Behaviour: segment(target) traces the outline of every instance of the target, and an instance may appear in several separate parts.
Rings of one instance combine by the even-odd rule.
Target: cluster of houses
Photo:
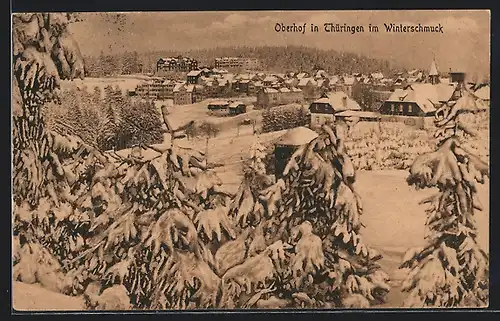
[[[356,77],[351,75],[339,76],[330,76],[322,69],[312,74],[302,72],[283,74],[285,73],[273,73],[255,72],[233,73],[226,69],[214,68],[204,68],[189,71],[185,75],[185,80],[180,81],[158,76],[142,83],[131,94],[150,99],[173,99],[175,105],[191,104],[207,98],[226,98],[242,96],[257,96],[257,101],[256,105],[263,108],[267,108],[290,103],[311,102],[321,97],[323,93],[331,91],[342,91],[351,97],[358,81]]]
[[[489,106],[489,85],[485,84],[478,85],[465,82],[465,72],[450,72],[447,78],[441,77],[436,68],[436,64],[433,60],[429,73],[423,78],[419,72],[420,79],[408,83],[406,78],[404,86],[394,88],[390,91],[390,95],[384,100],[376,111],[365,111],[358,103],[342,92],[332,92],[324,94],[320,99],[313,101],[309,108],[311,116],[311,127],[316,127],[337,120],[351,120],[356,119],[366,121],[388,121],[403,122],[409,125],[423,128],[433,125],[433,118],[435,111],[445,104],[451,106],[461,103],[470,104],[481,110],[487,110]]]
[[[443,104],[453,104],[462,96],[465,89],[475,95],[485,106],[489,104],[489,85],[465,84],[465,74],[461,72],[450,72],[447,77],[438,71],[435,61],[432,61],[429,71],[415,70],[397,73],[390,78],[379,72],[369,74],[329,75],[325,70],[319,70],[309,73],[304,72],[278,73],[250,72],[233,73],[220,67],[241,66],[246,58],[217,58],[216,63],[218,68],[196,68],[185,73],[185,80],[179,81],[156,76],[136,87],[135,95],[152,99],[173,99],[174,104],[179,105],[191,104],[210,98],[219,98],[228,99],[232,97],[256,96],[257,100],[255,104],[256,108],[266,108],[294,103],[310,104],[311,126],[318,126],[335,118],[357,117],[366,120],[378,120],[382,116],[391,116],[391,120],[415,123],[416,118],[425,118],[433,115],[434,111]],[[368,90],[374,98],[374,106],[367,106],[358,97],[363,88]],[[230,107],[224,106],[226,111]],[[257,62],[247,62],[252,64]]]

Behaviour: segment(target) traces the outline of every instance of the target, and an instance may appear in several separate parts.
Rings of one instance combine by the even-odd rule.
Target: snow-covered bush
[[[276,131],[293,128],[301,126],[306,126],[309,120],[308,118],[307,111],[301,105],[293,104],[295,105],[290,105],[268,109],[265,110],[262,115],[262,132],[264,133]]]

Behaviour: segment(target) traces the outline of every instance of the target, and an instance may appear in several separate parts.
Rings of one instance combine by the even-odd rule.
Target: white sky
[[[97,55],[101,52],[132,50],[140,52],[155,50],[183,50],[221,46],[301,45],[352,52],[378,58],[384,58],[414,67],[429,68],[431,60],[435,56],[440,72],[451,69],[488,74],[490,67],[490,11],[453,10],[427,11],[418,10],[410,11],[292,11],[188,12],[146,12],[126,13],[118,24],[114,18],[117,14],[95,13],[83,13],[84,22],[74,24],[71,28],[85,55]],[[383,23],[442,24],[444,34],[403,34],[385,33]],[[274,32],[276,22],[303,24],[316,23],[320,28],[320,33],[288,34]],[[355,24],[365,26],[365,32],[353,35],[347,34],[324,33],[322,26],[324,22]],[[379,26],[380,33],[369,33],[367,26],[371,23]]]

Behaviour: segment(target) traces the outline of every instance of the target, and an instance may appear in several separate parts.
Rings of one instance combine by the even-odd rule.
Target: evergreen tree
[[[401,267],[411,269],[409,274],[403,285],[403,290],[408,291],[409,295],[404,305],[414,307],[483,307],[488,304],[489,270],[488,254],[481,249],[477,241],[477,230],[474,217],[477,210],[483,210],[477,196],[477,183],[484,183],[489,174],[489,165],[467,150],[463,141],[467,136],[476,135],[461,118],[467,113],[479,111],[473,106],[466,105],[470,100],[464,99],[472,94],[465,91],[465,97],[458,100],[453,107],[445,105],[436,112],[437,135],[439,142],[437,151],[417,157],[410,169],[409,183],[419,188],[438,187],[439,193],[422,201],[429,204],[427,211],[428,245],[422,248],[410,249],[406,254]]]
[[[247,259],[237,268],[230,269],[226,274],[235,275],[234,280],[228,277],[222,280],[228,289],[223,295],[222,302],[230,307],[235,303],[226,297],[238,292],[239,275],[245,275],[246,288],[252,288],[261,282],[274,284],[266,293],[266,297],[251,305],[279,308],[295,306],[310,307],[367,307],[383,300],[389,288],[387,284],[388,276],[374,263],[382,257],[364,243],[360,234],[362,208],[361,201],[354,189],[355,173],[343,146],[342,138],[331,128],[324,125],[322,134],[310,143],[300,147],[292,156],[284,172],[284,178],[269,186],[257,191],[261,187],[251,186],[249,180],[244,180],[230,208],[230,213],[242,229],[251,231]],[[259,273],[248,274],[258,269]]]

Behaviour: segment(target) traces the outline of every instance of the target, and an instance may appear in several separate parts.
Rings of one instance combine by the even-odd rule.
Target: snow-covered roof
[[[314,101],[314,103],[330,104],[330,105],[335,111],[346,110],[361,110],[360,106],[357,102],[350,98],[343,92],[339,91],[340,92],[331,92],[324,95],[327,96]]]
[[[200,70],[190,70],[192,71],[188,72],[187,76],[196,76],[200,75],[202,71]]]
[[[318,134],[312,130],[306,127],[297,127],[289,130],[282,136],[280,138],[276,143],[278,145],[294,146],[298,146],[306,144],[310,142],[318,136]]]
[[[244,105],[245,104],[239,101],[234,101],[236,102],[232,102],[229,104],[229,108],[236,108],[240,105]]]
[[[427,113],[436,110],[436,106],[440,106],[442,103],[450,100],[455,90],[455,85],[441,84],[419,83],[415,83],[408,86],[404,89],[396,89],[387,101],[394,102],[400,102],[400,101],[417,103],[422,110]]]
[[[298,86],[307,86],[309,84],[314,85],[312,86],[317,85],[317,82],[312,78],[304,78],[300,79],[300,80],[298,84]]]
[[[273,88],[264,88],[264,93],[278,93],[278,90],[277,90]]]

